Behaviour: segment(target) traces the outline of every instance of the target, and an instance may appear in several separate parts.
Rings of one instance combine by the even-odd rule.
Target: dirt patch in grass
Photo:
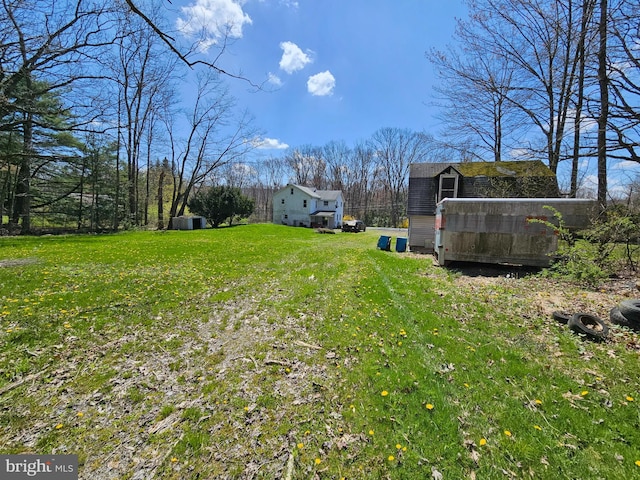
[[[43,382],[33,381],[10,392],[35,400],[15,406],[5,402],[15,420],[29,419],[27,427],[10,429],[18,436],[2,435],[2,443],[9,448],[35,452],[47,450],[48,445],[56,445],[54,453],[81,453],[82,477],[99,480],[117,478],[187,478],[198,472],[212,478],[233,478],[241,472],[244,479],[259,473],[270,478],[281,478],[292,448],[302,435],[298,426],[313,418],[314,404],[320,400],[325,369],[314,367],[313,357],[326,354],[322,347],[311,343],[306,331],[305,319],[292,316],[274,319],[272,310],[264,307],[265,297],[257,295],[219,302],[202,298],[190,319],[174,319],[170,315],[153,317],[153,326],[142,326],[123,335],[117,328],[95,333],[95,341],[87,348],[79,349],[71,330],[64,343],[40,354],[51,355],[52,361],[42,376]],[[65,435],[75,440],[71,443],[60,441]],[[162,324],[175,326],[170,328],[157,328]]]
[[[8,259],[0,260],[0,268],[16,267],[34,264],[38,262],[38,259],[34,258],[21,258],[19,259]]]

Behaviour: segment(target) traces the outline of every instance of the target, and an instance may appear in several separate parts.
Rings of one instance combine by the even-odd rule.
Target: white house
[[[344,205],[342,192],[335,190],[319,190],[298,185],[289,184],[273,194],[273,222],[292,226],[323,227],[333,229],[342,227]]]

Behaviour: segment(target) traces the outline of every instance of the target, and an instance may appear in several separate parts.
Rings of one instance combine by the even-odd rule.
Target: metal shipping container
[[[531,219],[538,219],[558,225],[553,210],[544,207],[549,206],[561,213],[565,226],[572,230],[584,229],[589,226],[596,212],[597,203],[593,200],[546,198],[447,198],[438,203],[436,207],[434,253],[440,266],[450,261],[465,261],[498,264],[513,264],[545,267],[550,264],[551,254],[557,250],[558,239],[556,231],[541,223],[530,222]]]

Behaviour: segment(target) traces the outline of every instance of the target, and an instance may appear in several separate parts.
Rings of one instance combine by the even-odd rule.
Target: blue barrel
[[[390,251],[391,243],[391,237],[389,236],[380,236],[377,246],[380,250]]]
[[[396,241],[396,251],[399,252],[404,252],[406,251],[407,243],[407,238],[403,237],[398,237]]]

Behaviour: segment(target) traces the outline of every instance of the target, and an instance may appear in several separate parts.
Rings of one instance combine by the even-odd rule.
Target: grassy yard
[[[537,277],[469,277],[433,266],[430,257],[376,250],[377,233],[319,235],[308,229],[268,225],[253,225],[191,232],[137,232],[112,235],[0,239],[0,453],[78,453],[81,479],[345,478],[350,479],[480,478],[595,479],[640,478],[640,378],[638,374],[640,346],[637,334],[613,326],[609,342],[596,343],[581,339],[549,316],[552,309],[588,311],[606,318],[609,309],[626,296],[640,296],[635,288],[589,291],[574,285]]]

